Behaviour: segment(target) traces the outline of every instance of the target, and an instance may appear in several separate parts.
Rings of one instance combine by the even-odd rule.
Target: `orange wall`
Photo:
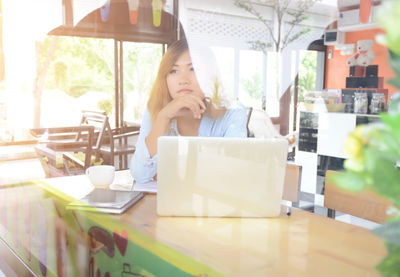
[[[384,87],[388,89],[390,95],[398,90],[394,87],[386,84],[386,81],[395,76],[388,63],[388,51],[386,47],[380,44],[375,41],[375,36],[380,33],[384,32],[380,29],[376,29],[372,30],[369,30],[353,32],[346,32],[346,43],[356,43],[358,40],[373,39],[375,43],[371,50],[376,54],[376,59],[371,63],[378,66],[378,77],[384,77],[385,84]],[[345,88],[346,79],[349,75],[349,68],[346,64],[346,60],[352,55],[341,56],[340,50],[335,51],[334,46],[328,46],[326,56],[325,88],[330,89],[340,89]],[[331,48],[333,52],[332,58],[328,60],[328,52]]]

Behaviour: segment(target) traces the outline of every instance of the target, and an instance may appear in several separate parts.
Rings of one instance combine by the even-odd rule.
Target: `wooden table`
[[[63,204],[73,199],[70,195],[81,196],[92,188],[85,175],[50,179],[46,179],[31,186],[8,188],[7,196],[14,195],[14,200],[7,205],[8,210],[13,210],[17,201],[30,197],[31,209],[36,206],[35,202],[40,203],[39,211],[47,214],[46,238],[40,237],[43,226],[35,225],[40,231],[31,231],[30,246],[32,256],[40,260],[40,249],[43,245],[43,239],[47,240],[47,276],[75,276],[80,272],[89,271],[88,276],[130,276],[127,271],[144,276],[380,276],[374,267],[387,254],[383,241],[368,230],[307,212],[295,209],[289,217],[283,214],[277,218],[256,219],[252,218],[182,218],[160,217],[156,216],[156,195],[150,193],[124,214],[116,216],[83,212],[79,212],[74,215],[68,210],[63,210]],[[41,270],[40,265],[33,265],[34,258],[28,261],[22,247],[27,239],[19,236],[12,236],[13,224],[5,224],[0,212],[0,236],[29,267],[40,275]],[[98,248],[84,244],[97,227],[107,231],[113,239],[113,254],[103,243]],[[89,248],[85,266],[75,260],[86,260],[73,255],[72,249],[84,249]],[[21,228],[26,230],[26,210],[18,211],[20,228],[17,234],[22,234]],[[0,200],[7,201],[4,191],[0,190]],[[25,191],[24,196],[15,196],[18,190]],[[68,269],[61,265],[60,260],[67,261]],[[31,213],[32,221],[38,218],[38,214]],[[20,238],[19,249],[15,244]]]

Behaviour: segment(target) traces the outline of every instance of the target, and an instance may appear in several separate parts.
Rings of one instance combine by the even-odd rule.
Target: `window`
[[[281,68],[282,57],[281,54],[273,51],[267,51],[266,76],[266,106],[265,108],[270,117],[280,117],[280,98],[283,93],[280,85],[281,83],[281,76],[282,76],[280,68]]]
[[[261,109],[263,94],[263,78],[262,80],[263,72],[263,54],[261,51],[245,50],[240,50],[239,73],[239,100],[246,106]]]
[[[105,110],[109,115],[113,115],[114,95],[114,69],[113,40],[109,39],[101,39],[70,37],[58,37],[49,36],[41,43],[41,68],[44,68],[45,60],[50,57],[51,59],[46,76],[46,81],[41,96],[41,126],[51,127],[54,126],[66,126],[78,124],[81,116],[81,110]],[[53,43],[57,43],[53,53],[51,49]]]
[[[43,61],[50,55],[52,55],[44,89],[41,98],[41,125],[46,127],[75,125],[80,122],[81,110],[102,110],[108,113],[111,125],[115,125],[115,81],[114,40],[110,39],[81,38],[77,37],[57,37],[57,44],[53,54],[51,54],[51,44],[55,37],[47,37],[43,43],[41,59]],[[140,122],[147,102],[148,96],[155,78],[162,55],[162,44],[123,42],[123,80],[124,102],[124,120]]]
[[[134,121],[140,123],[145,109],[147,106],[147,102],[149,94],[154,82],[162,56],[162,44],[123,42],[123,60],[124,108],[124,120],[129,121]]]
[[[304,94],[308,91],[316,91],[317,63],[317,57],[318,51],[314,51],[300,50],[299,53],[299,61],[300,59],[298,77],[299,78],[298,83],[299,102],[303,102],[304,98]]]

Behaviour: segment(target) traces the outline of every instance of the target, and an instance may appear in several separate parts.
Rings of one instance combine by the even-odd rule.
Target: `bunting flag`
[[[102,6],[100,10],[101,18],[102,22],[107,22],[109,20],[110,8],[110,0],[106,0],[108,1]]]
[[[129,19],[131,24],[136,24],[138,19],[138,14],[139,0],[126,0],[128,1],[129,11]]]
[[[162,0],[152,0],[152,4],[153,18],[153,25],[156,27],[160,26],[161,22],[161,17],[162,7],[163,5]]]

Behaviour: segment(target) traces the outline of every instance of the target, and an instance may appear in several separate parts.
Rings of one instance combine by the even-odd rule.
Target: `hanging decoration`
[[[105,4],[100,8],[100,13],[102,22],[107,22],[109,20],[110,8],[110,1],[112,0],[107,0]]]
[[[162,7],[163,5],[162,0],[152,0],[152,4],[153,18],[153,24],[155,27],[159,27],[161,23],[161,19]]]
[[[138,19],[138,14],[139,0],[126,0],[128,1],[129,13],[129,19],[131,24],[136,24]]]

